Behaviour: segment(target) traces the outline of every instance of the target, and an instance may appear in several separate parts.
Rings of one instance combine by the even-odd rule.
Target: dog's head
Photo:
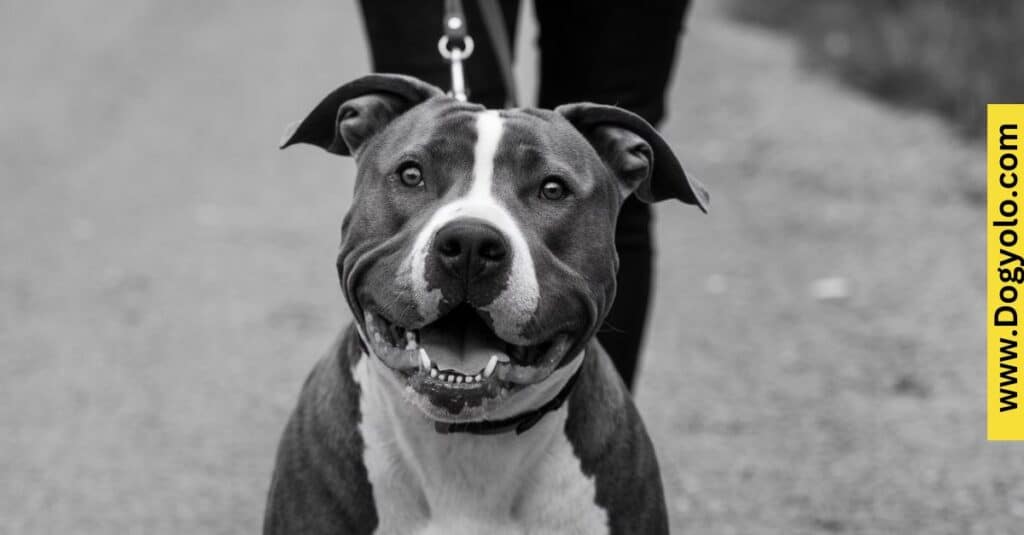
[[[553,111],[535,109],[493,110],[447,98],[440,89],[406,76],[377,74],[361,78],[330,93],[283,141],[283,146],[307,142],[339,155],[354,155],[358,169],[352,208],[344,219],[338,267],[342,288],[370,349],[406,387],[409,399],[434,420],[453,422],[493,418],[519,392],[539,391],[558,369],[576,361],[610,309],[615,293],[616,254],[613,233],[622,201],[631,193],[648,202],[672,198],[706,209],[709,196],[698,183],[687,177],[671,150],[651,126],[636,115],[615,107],[583,103],[562,106]]]

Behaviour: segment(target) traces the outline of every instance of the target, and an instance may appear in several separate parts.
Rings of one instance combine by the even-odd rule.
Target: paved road
[[[5,80],[0,90],[0,412],[0,533],[254,533],[259,523],[275,442],[305,373],[346,318],[332,266],[339,223],[350,197],[352,165],[309,149],[275,152],[277,134],[328,89],[367,70],[356,10],[349,2],[229,2],[180,4],[118,0],[97,8],[70,2],[9,5],[0,21]],[[980,148],[955,139],[935,118],[890,109],[802,70],[790,42],[724,20],[710,6],[702,5],[692,20],[665,130],[691,172],[703,176],[715,195],[711,216],[668,204],[659,208],[660,260],[658,299],[638,398],[661,457],[674,527],[688,533],[1006,533],[1024,512],[1020,448],[983,443]],[[813,280],[844,276],[852,294],[842,301],[816,302],[807,290]],[[519,66],[525,86],[533,80],[528,66]]]

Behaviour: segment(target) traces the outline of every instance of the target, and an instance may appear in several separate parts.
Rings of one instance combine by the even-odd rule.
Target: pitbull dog
[[[624,385],[594,336],[614,300],[617,261],[613,237],[619,206],[631,192],[648,203],[672,197],[706,210],[708,195],[700,184],[688,178],[668,146],[645,120],[620,108],[586,103],[564,105],[552,111],[535,109],[491,110],[447,97],[440,89],[410,77],[377,74],[358,79],[331,92],[283,141],[282,147],[302,142],[355,158],[358,168],[352,208],[344,218],[338,268],[342,289],[355,320],[308,378],[280,443],[265,518],[265,534],[462,533],[666,533],[668,528],[660,475],[652,445]]]

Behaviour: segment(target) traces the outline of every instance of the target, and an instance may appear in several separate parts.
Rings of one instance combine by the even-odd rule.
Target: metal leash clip
[[[467,101],[467,93],[462,62],[473,54],[474,46],[473,39],[467,34],[465,18],[460,0],[447,0],[444,21],[444,33],[438,42],[438,50],[443,59],[449,62],[452,81],[450,95],[460,101]]]

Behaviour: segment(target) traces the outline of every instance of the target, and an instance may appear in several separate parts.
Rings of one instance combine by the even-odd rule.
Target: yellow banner
[[[1024,104],[989,104],[987,111],[987,397],[987,434],[989,440],[1024,440],[1024,376],[1024,359],[1021,355],[1021,336],[1024,332],[1024,259],[1024,238],[1021,227],[1024,211],[1020,210],[1024,177],[1024,138]]]

